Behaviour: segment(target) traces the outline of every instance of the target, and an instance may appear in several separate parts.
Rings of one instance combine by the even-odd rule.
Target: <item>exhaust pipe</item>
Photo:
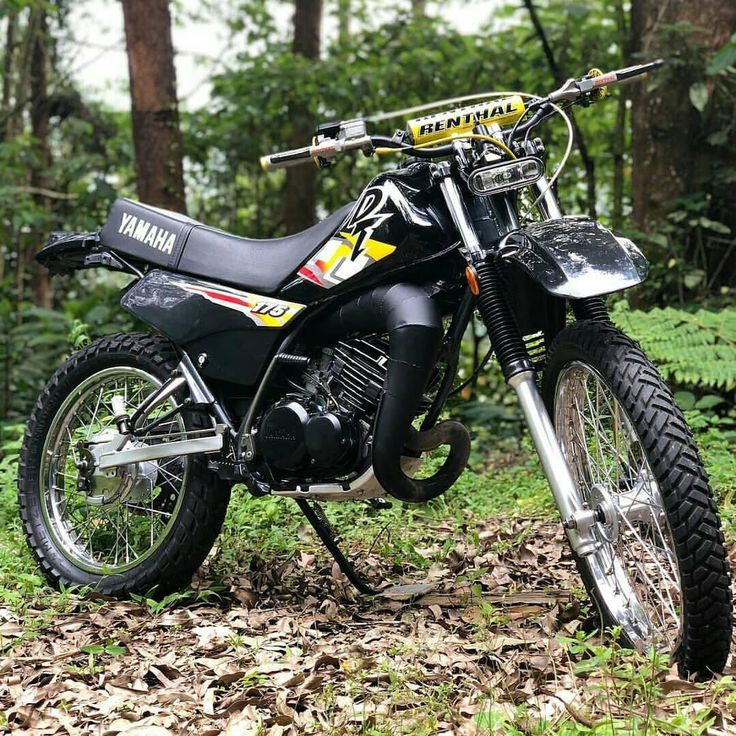
[[[466,466],[470,450],[470,437],[465,427],[457,422],[444,422],[425,432],[417,432],[411,426],[430,376],[434,368],[443,333],[441,316],[436,305],[423,288],[409,284],[376,287],[344,305],[320,326],[320,339],[341,340],[358,333],[387,332],[389,337],[389,356],[383,394],[375,420],[372,453],[373,470],[379,483],[391,495],[405,502],[423,502],[438,497],[456,481]],[[431,477],[417,480],[406,475],[401,468],[401,457],[405,447],[418,452],[436,448],[442,444],[450,445],[450,454],[441,468]]]

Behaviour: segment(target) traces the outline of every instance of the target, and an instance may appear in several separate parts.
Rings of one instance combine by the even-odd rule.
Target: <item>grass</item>
[[[353,549],[369,548],[399,565],[405,560],[422,569],[447,553],[438,538],[435,556],[417,553],[417,545],[429,526],[452,526],[472,532],[473,522],[492,517],[554,517],[555,511],[551,495],[536,458],[525,439],[513,452],[503,454],[491,452],[476,466],[477,472],[466,472],[449,492],[429,504],[414,506],[394,501],[389,509],[379,511],[364,504],[331,503],[326,506],[330,519],[346,545]],[[305,534],[305,523],[300,511],[290,500],[269,497],[254,498],[241,486],[236,486],[218,544],[217,568],[222,574],[246,566],[254,549],[262,558],[284,557],[321,548],[315,536]],[[17,611],[50,594],[26,546],[18,519],[15,480],[22,427],[11,424],[0,437],[0,605]],[[720,427],[705,415],[694,413],[688,417],[697,432],[701,452],[719,503],[727,538],[736,539],[736,430]],[[149,599],[148,605],[151,611],[170,607],[188,598],[186,593],[177,593],[163,600]],[[498,542],[499,548],[518,543],[523,540],[508,539]]]

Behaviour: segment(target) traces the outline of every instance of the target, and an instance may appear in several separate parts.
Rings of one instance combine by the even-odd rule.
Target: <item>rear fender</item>
[[[512,233],[501,248],[503,259],[517,264],[549,293],[556,296],[574,299],[603,295],[631,287],[645,280],[649,266],[647,260],[631,240],[617,236],[592,218],[575,216],[533,223],[523,230]]]
[[[68,274],[78,270],[100,267],[140,275],[136,270],[121,258],[110,251],[101,244],[99,233],[65,232],[53,232],[49,237],[48,242],[36,256],[36,260],[53,274]]]

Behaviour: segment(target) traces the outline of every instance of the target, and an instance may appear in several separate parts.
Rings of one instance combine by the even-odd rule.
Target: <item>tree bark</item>
[[[46,11],[42,9],[33,9],[28,32],[33,34],[31,44],[30,84],[31,106],[30,111],[31,131],[38,147],[38,156],[30,171],[30,186],[36,190],[50,189],[49,173],[52,161],[49,143],[48,68],[48,27]],[[32,238],[31,247],[26,255],[30,263],[31,279],[36,303],[45,308],[51,308],[51,290],[48,270],[37,263],[33,257],[37,242],[42,236],[41,232],[36,232]],[[34,200],[39,210],[47,212],[50,210],[48,199],[39,194],[34,194]]]
[[[3,64],[2,91],[2,103],[0,108],[3,114],[2,127],[0,127],[0,142],[10,136],[10,112],[12,85],[12,79],[14,72],[15,38],[17,18],[16,12],[12,11],[8,13],[7,20],[4,57]]]
[[[170,14],[168,0],[122,0],[129,70],[135,162],[139,198],[145,202],[180,212],[186,212],[182,159],[182,140],[180,131]]]
[[[597,213],[596,200],[596,184],[595,163],[588,151],[585,139],[572,110],[569,113],[572,123],[576,144],[582,159],[586,174],[586,203],[589,216],[595,218]],[[557,85],[561,86],[565,80],[565,73],[558,64],[532,0],[524,0],[524,5],[528,12],[536,33],[542,45],[543,51],[549,68]]]
[[[305,229],[314,223],[318,189],[318,171],[312,164],[304,164],[286,170],[286,184],[283,196],[283,219],[287,232],[291,233]],[[292,47],[293,55],[312,61],[319,59],[322,12],[322,0],[295,0],[294,33]],[[292,126],[289,141],[289,148],[298,148],[309,144],[314,134],[315,122],[308,109],[292,109],[290,113]]]
[[[612,133],[613,171],[613,195],[611,224],[614,229],[620,229],[623,223],[624,188],[625,180],[624,173],[628,95],[624,86],[618,92],[615,128]],[[626,15],[623,4],[623,0],[617,0],[615,7],[616,21],[619,45],[621,52],[621,66],[628,66],[630,57],[630,34],[627,26]]]
[[[34,39],[36,37],[38,21],[38,12],[29,8],[27,21],[22,41],[18,45],[17,57],[14,61],[17,67],[14,84],[13,104],[7,112],[7,133],[9,138],[21,132],[23,125],[23,112],[26,108],[31,98],[30,87],[30,79]]]
[[[337,0],[337,13],[336,11],[338,26],[338,43],[341,47],[345,47],[349,44],[350,36],[351,4],[351,0]]]
[[[426,0],[411,0],[411,5],[412,17],[415,21],[423,18],[426,14]]]
[[[712,174],[724,152],[706,141],[708,136],[718,128],[718,117],[711,102],[703,115],[690,103],[689,91],[692,84],[704,80],[703,70],[691,61],[693,55],[690,44],[696,43],[707,53],[722,47],[736,30],[736,3],[722,0],[667,0],[633,0],[631,13],[633,50],[639,60],[644,61],[662,57],[670,60],[670,64],[658,76],[658,85],[651,91],[646,83],[632,85],[633,221],[637,228],[643,230],[662,222],[672,201],[693,192],[706,191],[712,194],[716,212],[710,213],[711,217],[727,224],[736,232],[736,208],[732,207],[733,193],[711,191]],[[684,31],[673,32],[674,24],[691,24],[695,29],[686,37]]]

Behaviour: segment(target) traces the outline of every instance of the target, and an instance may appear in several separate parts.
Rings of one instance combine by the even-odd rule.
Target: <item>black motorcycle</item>
[[[646,277],[647,262],[635,245],[587,217],[563,217],[552,187],[570,152],[572,137],[553,177],[546,179],[544,143],[530,132],[551,115],[561,115],[571,130],[565,107],[601,100],[607,86],[649,71],[660,62],[607,73],[594,70],[545,97],[504,92],[442,101],[446,105],[482,101],[415,119],[391,137],[369,135],[363,118],[321,125],[311,146],[262,158],[266,170],[308,162],[328,167],[343,151],[407,156],[397,168],[379,174],[357,199],[306,231],[273,240],[252,240],[213,229],[182,215],[123,199],[116,201],[104,226],[97,233],[55,233],[37,259],[56,274],[101,267],[133,275],[120,304],[154,331],[106,336],[77,351],[50,379],[30,418],[20,461],[19,494],[22,519],[31,548],[47,578],[55,585],[82,584],[112,596],[184,586],[208,553],[220,529],[234,482],[245,483],[252,494],[294,498],[349,578],[361,592],[374,592],[342,555],[318,502],[356,500],[383,507],[388,497],[411,503],[431,501],[449,489],[466,468],[470,447],[469,431],[458,421],[439,421],[457,374],[461,338],[476,310],[487,329],[493,352],[518,400],[554,496],[582,578],[606,625],[619,627],[625,643],[642,650],[652,646],[672,652],[684,673],[702,675],[723,670],[732,634],[729,572],[717,512],[696,445],[670,390],[640,348],[611,324],[601,296],[636,285]],[[423,453],[447,446],[445,461],[429,478],[416,475]]]

